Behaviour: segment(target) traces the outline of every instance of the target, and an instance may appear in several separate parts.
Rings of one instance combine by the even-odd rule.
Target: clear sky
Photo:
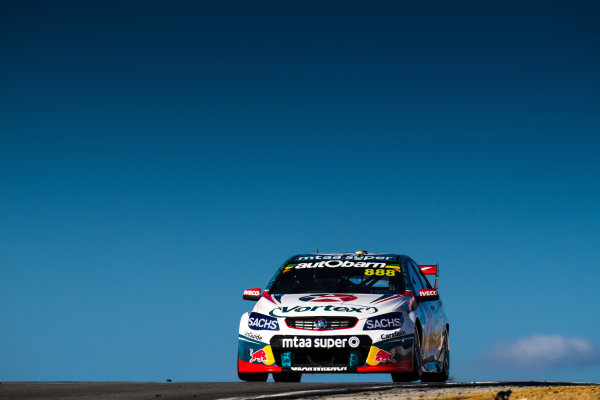
[[[441,264],[441,292],[451,324],[452,374],[456,380],[503,379],[597,380],[600,375],[600,322],[597,284],[600,279],[600,5],[597,1],[483,2],[221,1],[3,2],[0,12],[0,380],[237,380],[235,365],[239,316],[254,304],[240,298],[245,287],[263,287],[283,260],[296,253],[366,250],[407,254],[419,262]],[[353,380],[355,376],[316,376],[312,380]],[[390,376],[374,375],[358,379],[388,381]]]

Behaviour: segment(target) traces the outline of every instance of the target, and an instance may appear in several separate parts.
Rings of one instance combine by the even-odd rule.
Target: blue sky
[[[441,290],[452,325],[452,374],[457,380],[520,379],[596,380],[600,373],[600,320],[597,316],[600,248],[600,139],[600,39],[598,2],[430,3],[377,2],[60,2],[3,2],[0,11],[0,315],[0,380],[234,380],[238,317],[253,305],[240,299],[243,288],[264,286],[282,260],[297,252],[358,250],[405,253],[421,263],[441,263]],[[354,376],[316,376],[312,380],[353,380]],[[360,380],[390,380],[386,375],[372,375]]]

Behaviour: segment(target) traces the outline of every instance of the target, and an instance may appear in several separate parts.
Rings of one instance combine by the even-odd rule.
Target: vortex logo
[[[310,295],[299,298],[300,301],[311,302],[344,302],[357,300],[357,297],[349,294],[313,294],[315,295]]]
[[[348,339],[348,343],[350,347],[355,348],[359,346],[360,344],[360,340],[358,337],[354,336],[353,336]]]

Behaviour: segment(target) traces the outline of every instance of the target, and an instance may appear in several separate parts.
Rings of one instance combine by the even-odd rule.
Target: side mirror
[[[423,301],[439,300],[439,294],[437,290],[429,289],[420,289],[416,300]]]
[[[261,289],[259,288],[255,288],[251,289],[246,289],[243,293],[243,299],[246,300],[257,301],[260,299],[261,295]]]

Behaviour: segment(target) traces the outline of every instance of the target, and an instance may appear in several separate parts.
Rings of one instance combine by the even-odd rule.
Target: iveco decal
[[[269,314],[274,317],[284,317],[288,314],[293,312],[295,313],[299,313],[315,311],[336,312],[352,312],[368,314],[372,314],[378,311],[377,307],[357,305],[348,306],[322,305],[318,306],[298,306],[290,307],[284,306],[275,308],[270,311]]]

